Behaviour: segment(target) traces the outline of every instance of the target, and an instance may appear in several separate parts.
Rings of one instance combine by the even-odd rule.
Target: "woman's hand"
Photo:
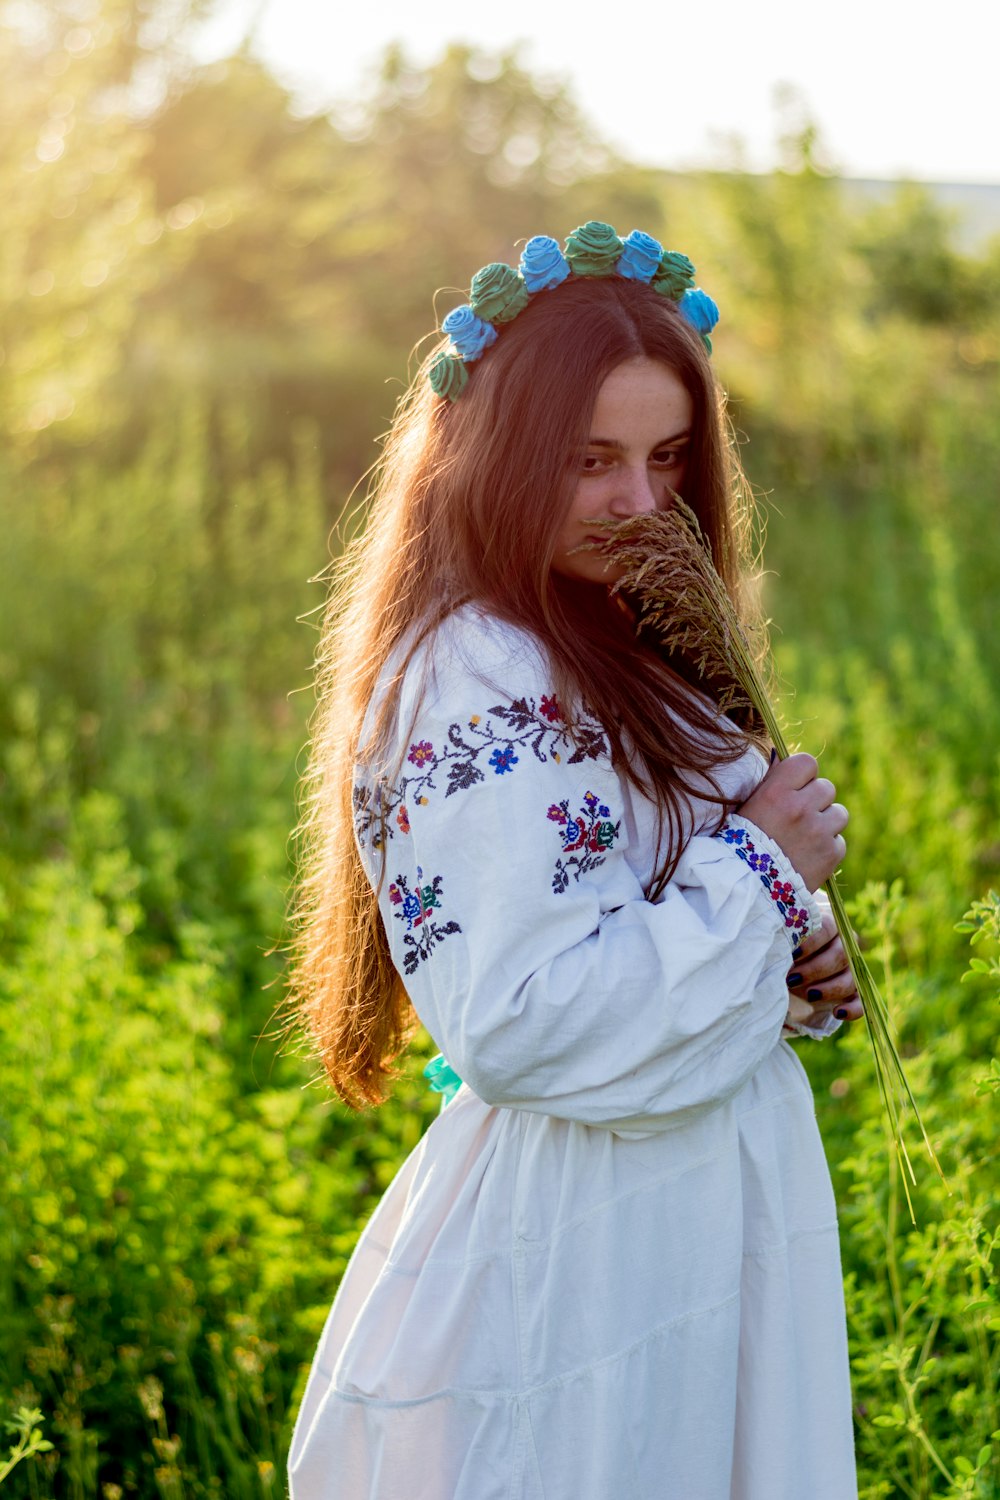
[[[840,1019],[855,1020],[863,1016],[863,1008],[833,916],[828,912],[823,915],[821,930],[803,939],[787,979],[790,994],[789,1019],[800,1025],[816,1027],[821,1025],[832,1012]]]
[[[847,847],[841,833],[849,821],[846,809],[835,801],[835,788],[832,782],[818,776],[818,764],[812,755],[798,753],[773,763],[762,781],[738,811],[764,831],[779,845],[810,891],[816,891],[844,859]]]

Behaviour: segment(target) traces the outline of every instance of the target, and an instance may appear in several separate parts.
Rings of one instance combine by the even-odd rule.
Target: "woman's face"
[[[605,379],[596,397],[589,438],[585,450],[574,458],[575,486],[570,506],[557,535],[552,567],[561,574],[595,582],[614,582],[616,573],[597,552],[572,550],[589,540],[604,540],[602,533],[588,525],[595,520],[620,520],[651,511],[669,509],[673,491],[682,492],[693,414],[692,398],[672,368],[642,355],[619,364]]]

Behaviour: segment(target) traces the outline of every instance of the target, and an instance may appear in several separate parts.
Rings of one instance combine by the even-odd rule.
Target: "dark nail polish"
[[[773,747],[770,754],[770,763],[772,766],[777,758],[777,750]]]
[[[822,991],[816,988],[812,988],[806,991],[806,998],[811,1002],[818,1002],[824,999]]]
[[[834,1011],[834,1014],[837,1019],[844,1020],[847,1018],[847,1009],[839,1008]]]
[[[789,988],[794,988],[802,984],[802,976],[796,973],[788,975],[786,983]]]
[[[803,950],[801,946],[797,946],[793,951],[793,960],[799,961],[803,956]]]

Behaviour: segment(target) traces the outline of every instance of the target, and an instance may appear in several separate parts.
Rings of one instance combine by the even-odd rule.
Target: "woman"
[[[364,538],[355,551],[325,634],[297,986],[304,1016],[334,1085],[345,1098],[377,1100],[414,1008],[462,1085],[403,1167],[362,1236],[330,1314],[300,1411],[289,1464],[292,1500],[784,1500],[847,1500],[856,1493],[836,1215],[806,1075],[782,1034],[824,1034],[861,1011],[835,929],[812,895],[843,857],[846,813],[808,755],[769,765],[751,733],[715,708],[716,682],[636,636],[632,614],[612,593],[599,524],[670,506],[679,493],[695,511],[729,590],[740,599],[741,481],[708,357],[713,310],[688,261],[635,230],[624,242],[606,225],[586,224],[566,241],[530,240],[519,268],[488,266],[474,279],[471,302],[444,322],[455,343],[433,356],[396,417]]]

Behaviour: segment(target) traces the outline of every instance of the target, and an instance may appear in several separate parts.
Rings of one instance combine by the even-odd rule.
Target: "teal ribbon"
[[[452,1100],[462,1085],[462,1080],[452,1068],[442,1054],[438,1054],[425,1067],[423,1072],[428,1081],[431,1090],[442,1095],[442,1109]]]

